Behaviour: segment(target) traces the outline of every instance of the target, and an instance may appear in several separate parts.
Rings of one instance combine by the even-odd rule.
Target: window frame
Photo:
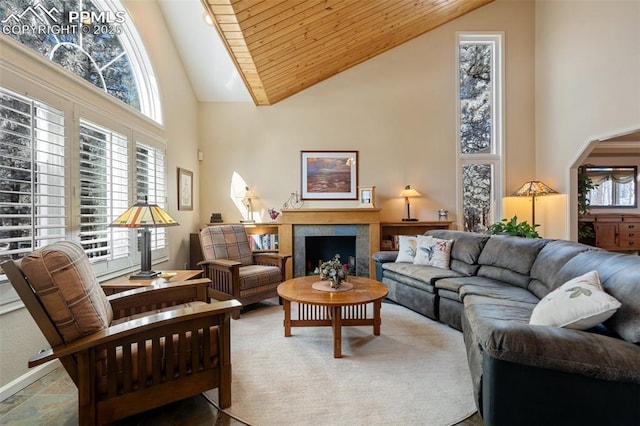
[[[68,172],[65,178],[68,223],[65,237],[78,241],[79,227],[79,164],[77,160],[80,117],[121,131],[128,139],[128,156],[135,160],[135,141],[145,141],[145,144],[164,150],[166,155],[166,141],[163,127],[159,124],[115,98],[101,91],[9,37],[0,37],[0,47],[6,60],[0,63],[0,85],[7,90],[38,101],[63,111],[65,119],[65,136],[67,140],[65,164]],[[137,244],[133,243],[133,249],[127,262],[112,269],[101,266],[93,266],[100,282],[139,269],[140,255]],[[21,302],[4,276],[0,274],[0,310],[4,312],[21,308]],[[169,242],[167,238],[165,247],[153,251],[153,264],[160,263],[169,260]],[[130,161],[129,167],[130,173],[130,205],[135,202],[135,161]],[[169,182],[168,170],[165,170],[165,182]],[[132,242],[135,237],[135,230],[132,230]],[[165,196],[168,197],[168,184]]]
[[[638,206],[638,166],[634,165],[613,166],[607,165],[586,165],[584,170],[587,176],[588,176],[597,184],[593,179],[593,174],[601,174],[605,171],[610,171],[610,175],[614,173],[618,170],[628,170],[632,177],[629,183],[632,184],[634,199],[632,204],[620,204],[616,191],[616,187],[620,184],[611,179],[611,183],[610,194],[612,202],[609,204],[593,204],[592,200],[589,206],[593,209],[608,209],[612,208],[629,209],[636,209]],[[593,193],[601,190],[599,186],[590,190],[588,194],[590,201]]]
[[[456,168],[457,213],[459,229],[465,229],[464,202],[463,167],[474,164],[491,166],[492,170],[491,209],[489,224],[496,222],[502,215],[502,198],[504,194],[504,100],[504,72],[505,68],[504,57],[504,32],[464,32],[456,32],[455,54],[456,132],[455,146],[457,163]],[[473,42],[493,45],[492,78],[493,83],[491,129],[491,149],[489,153],[482,153],[466,154],[461,152],[461,116],[462,112],[460,96],[460,45]]]

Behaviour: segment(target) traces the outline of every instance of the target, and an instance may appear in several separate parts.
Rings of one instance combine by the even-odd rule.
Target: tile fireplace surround
[[[332,236],[345,235],[356,236],[356,253],[357,275],[369,277],[375,269],[371,255],[379,250],[380,244],[380,222],[379,215],[380,209],[358,208],[351,209],[287,209],[282,211],[282,223],[279,227],[279,253],[292,255],[293,262],[287,262],[286,278],[304,275],[305,262],[304,241],[306,236]]]

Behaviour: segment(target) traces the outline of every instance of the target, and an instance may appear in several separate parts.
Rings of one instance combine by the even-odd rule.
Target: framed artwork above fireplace
[[[301,151],[301,199],[306,200],[358,200],[358,151]]]

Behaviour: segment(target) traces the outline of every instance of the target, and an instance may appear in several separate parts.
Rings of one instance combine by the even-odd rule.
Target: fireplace
[[[330,260],[337,252],[341,257],[341,262],[349,263],[349,256],[353,257],[353,275],[369,277],[369,238],[367,225],[294,225],[293,230],[293,261],[294,277],[300,277],[312,273],[320,260]]]
[[[365,277],[375,276],[375,265],[371,256],[380,249],[380,221],[379,217],[380,209],[372,208],[316,208],[312,209],[282,209],[282,221],[279,227],[279,253],[291,255],[292,259],[287,264],[286,278],[299,277],[306,275],[306,237],[327,236],[344,236],[355,237],[355,275]]]
[[[307,236],[305,239],[305,275],[318,274],[317,269],[320,263],[329,260],[333,259],[336,254],[340,255],[340,260],[343,265],[347,265],[348,273],[353,276],[356,272],[356,236]]]

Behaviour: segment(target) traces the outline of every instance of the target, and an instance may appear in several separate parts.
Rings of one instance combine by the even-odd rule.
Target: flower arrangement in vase
[[[272,208],[268,210],[269,215],[272,221],[275,221],[279,214],[280,213],[273,208]]]
[[[329,281],[329,286],[332,288],[339,288],[341,283],[347,279],[347,271],[348,265],[343,265],[340,261],[340,255],[336,254],[332,260],[326,261],[320,264],[320,279]]]

